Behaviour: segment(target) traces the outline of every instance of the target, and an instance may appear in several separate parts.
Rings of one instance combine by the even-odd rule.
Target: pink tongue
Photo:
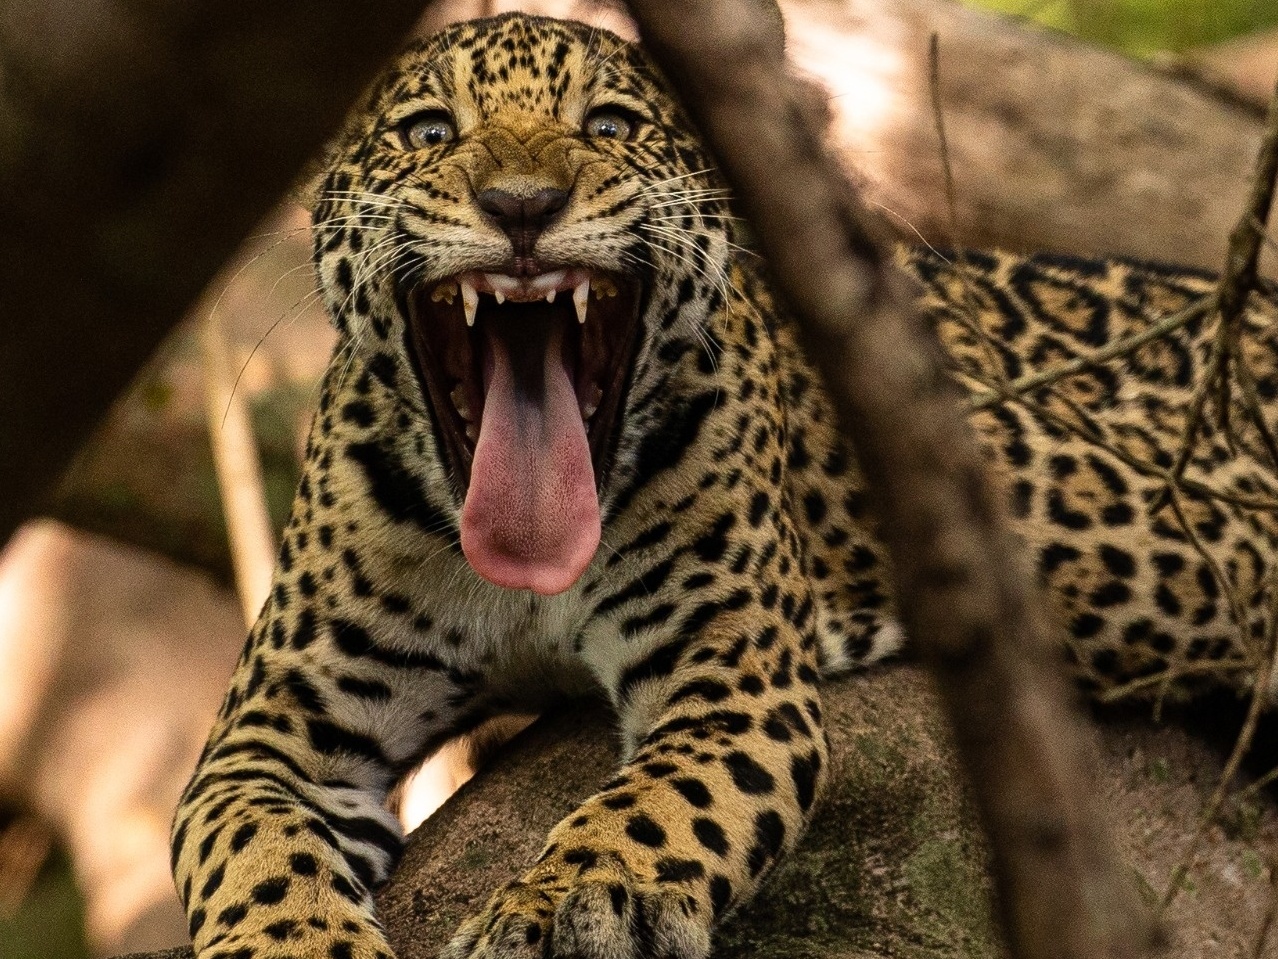
[[[481,577],[497,585],[549,595],[563,592],[575,583],[593,558],[600,539],[600,518],[590,451],[571,376],[562,359],[562,326],[556,322],[541,335],[502,336],[486,325],[485,333],[492,364],[468,489],[461,516],[461,545],[468,562]]]

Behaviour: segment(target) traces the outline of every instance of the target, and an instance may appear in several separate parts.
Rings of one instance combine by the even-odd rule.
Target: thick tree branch
[[[1037,597],[941,363],[936,340],[908,306],[910,294],[890,266],[889,253],[871,234],[851,185],[823,147],[821,120],[810,90],[787,77],[783,53],[752,0],[630,0],[647,45],[684,94],[754,225],[782,290],[802,322],[813,356],[820,362],[870,485],[896,572],[902,616],[935,673],[990,835],[1005,929],[1019,957],[1133,957],[1147,945],[1148,927],[1118,866],[1097,810],[1078,730]]]
[[[246,0],[164,0],[143,4],[117,0],[15,0],[0,7],[0,277],[0,311],[5,347],[0,352],[0,543],[46,491],[113,399],[251,226],[282,190],[421,11],[424,0],[385,0],[356,4],[327,0],[288,0],[265,4]]]

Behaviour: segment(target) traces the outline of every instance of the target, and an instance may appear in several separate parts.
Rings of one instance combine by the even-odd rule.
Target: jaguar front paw
[[[560,885],[545,875],[533,884],[523,881],[511,885],[492,899],[485,912],[464,924],[442,955],[442,959],[703,959],[709,954],[711,917],[705,915],[706,907],[692,894],[664,884],[638,882],[629,877],[588,878]]]

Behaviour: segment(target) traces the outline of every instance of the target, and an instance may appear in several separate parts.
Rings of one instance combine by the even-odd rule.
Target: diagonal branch
[[[896,570],[899,604],[906,626],[935,671],[991,840],[1005,928],[1019,957],[1135,957],[1147,946],[1149,928],[1125,876],[1119,871],[1086,769],[1080,729],[1054,655],[1055,641],[1039,613],[1041,605],[959,408],[956,390],[942,371],[939,346],[910,304],[910,292],[892,268],[889,252],[875,237],[852,187],[823,147],[820,109],[807,89],[786,74],[783,50],[753,0],[630,0],[647,45],[680,89],[732,182],[831,388],[842,423],[857,449]]]
[[[1192,457],[1203,422],[1207,399],[1215,398],[1220,426],[1230,430],[1231,389],[1230,363],[1237,367],[1243,394],[1243,409],[1257,431],[1272,462],[1278,467],[1278,446],[1251,388],[1251,374],[1247,369],[1240,342],[1241,330],[1246,304],[1259,279],[1258,262],[1261,249],[1268,239],[1266,230],[1278,181],[1278,88],[1276,84],[1267,115],[1265,131],[1257,158],[1250,195],[1245,209],[1230,235],[1225,265],[1211,308],[1218,317],[1217,333],[1203,388],[1196,394],[1172,470],[1172,483],[1180,481]],[[1170,486],[1153,506],[1162,507],[1170,494]]]
[[[328,0],[251,3],[240,0],[10,0],[0,5],[0,277],[0,323],[6,343],[0,353],[0,544],[39,502],[110,403],[269,204],[277,198],[421,11],[425,0],[386,0],[357,4]]]

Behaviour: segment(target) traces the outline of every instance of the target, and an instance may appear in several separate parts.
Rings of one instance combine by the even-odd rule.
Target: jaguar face
[[[320,276],[338,327],[355,341],[389,340],[409,369],[433,425],[436,453],[452,483],[463,553],[477,573],[495,584],[553,594],[576,582],[597,550],[609,477],[641,363],[657,340],[705,317],[721,283],[728,256],[724,195],[682,112],[638,49],[603,30],[513,15],[457,26],[407,51],[356,122],[327,178],[314,218]]]

